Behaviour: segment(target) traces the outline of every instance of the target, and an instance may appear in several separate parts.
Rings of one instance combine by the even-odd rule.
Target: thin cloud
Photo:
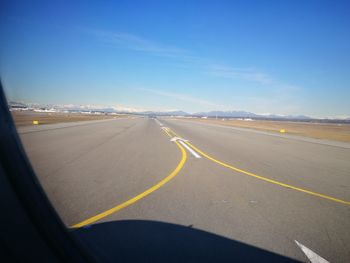
[[[99,41],[122,48],[143,52],[150,53],[154,55],[169,57],[181,57],[181,56],[185,57],[187,52],[183,49],[173,47],[149,40],[142,37],[127,33],[121,32],[116,32],[99,30],[95,30],[83,28],[78,29],[83,32],[93,36]]]
[[[230,78],[237,78],[255,82],[262,84],[271,84],[275,82],[270,76],[266,74],[252,69],[246,68],[238,68],[220,65],[212,65],[214,66],[210,66],[208,72],[213,75],[221,77]]]
[[[249,82],[253,82],[268,88],[277,93],[293,93],[300,89],[299,87],[282,82],[266,73],[257,70],[253,68],[244,68],[228,66],[228,65],[217,64],[210,59],[198,56],[187,50],[167,45],[132,34],[123,32],[116,32],[100,30],[96,30],[87,28],[77,28],[82,32],[94,37],[98,41],[111,46],[121,48],[142,52],[156,56],[166,57],[175,63],[175,67],[188,68],[195,68],[200,72],[223,78],[236,79],[240,79]],[[221,105],[204,100],[188,96],[183,94],[179,94],[154,90],[147,90],[155,94],[170,97],[180,100],[207,106],[222,107]]]
[[[218,104],[205,100],[198,98],[193,97],[185,94],[175,93],[157,90],[144,88],[142,88],[138,90],[140,90],[148,92],[153,94],[171,98],[174,99],[192,103],[207,106],[214,107],[218,107],[222,108],[223,105]]]

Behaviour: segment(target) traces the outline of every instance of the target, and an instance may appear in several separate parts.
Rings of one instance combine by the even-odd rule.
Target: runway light
[[[35,120],[33,120],[33,125],[38,125],[39,123],[39,121]]]
[[[280,133],[285,133],[286,132],[285,129],[280,129]]]

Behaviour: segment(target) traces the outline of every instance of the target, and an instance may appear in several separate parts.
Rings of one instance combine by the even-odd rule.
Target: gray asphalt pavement
[[[332,200],[268,182],[230,169],[203,156],[196,158],[187,150],[187,160],[172,179],[145,197],[118,211],[100,219],[96,223],[128,219],[138,219],[168,222],[203,230],[308,263],[307,257],[297,245],[296,240],[330,262],[350,262],[350,205],[335,200],[350,201],[350,148],[330,142],[322,143],[313,140],[274,136],[268,134],[167,118],[160,118],[159,122],[148,118],[134,118],[41,126],[20,129],[20,135],[28,155],[42,185],[65,224],[71,226],[112,208],[129,200],[153,186],[172,173],[183,157],[179,148],[160,128],[167,127],[205,153],[219,161],[260,176],[336,199]]]

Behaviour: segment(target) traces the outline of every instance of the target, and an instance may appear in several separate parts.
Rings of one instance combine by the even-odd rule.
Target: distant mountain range
[[[175,111],[149,111],[140,112],[138,113],[148,115],[165,116],[191,116],[191,114],[187,113],[188,112],[173,110]]]
[[[143,114],[169,116],[169,115],[176,116],[191,116],[198,117],[221,118],[248,118],[271,119],[276,119],[305,120],[309,120],[313,118],[307,116],[301,115],[277,115],[275,114],[261,115],[250,112],[242,111],[219,111],[199,112],[191,114],[183,111],[171,111],[161,112],[145,111],[147,112],[142,112]]]
[[[303,120],[312,119],[312,118],[307,116],[301,115],[274,115],[276,114],[261,115],[249,112],[243,111],[212,111],[208,112],[199,112],[192,115],[199,116],[215,117],[222,118],[271,118],[276,119],[280,118],[285,119],[296,119]]]
[[[82,112],[86,111],[101,112],[109,113],[113,112],[118,113],[135,113],[142,112],[145,110],[128,107],[118,106],[108,106],[92,105],[88,104],[84,105],[80,104],[47,104],[31,103],[17,102],[9,101],[9,107],[13,109],[33,109],[50,110],[54,110],[58,112],[68,111],[69,112]]]
[[[144,115],[167,116],[207,117],[212,118],[241,118],[248,119],[246,118],[257,119],[273,119],[296,120],[306,120],[304,121],[315,119],[308,116],[302,115],[287,115],[265,114],[256,114],[251,112],[241,111],[213,111],[205,112],[189,113],[179,110],[157,111],[151,111],[142,109],[120,106],[109,106],[89,105],[67,104],[45,104],[29,103],[17,102],[9,101],[9,107],[14,110],[16,109],[29,110],[35,110],[63,112],[93,112],[116,113],[128,113]],[[349,121],[350,117],[343,117],[341,118],[324,118],[329,120],[336,119]]]

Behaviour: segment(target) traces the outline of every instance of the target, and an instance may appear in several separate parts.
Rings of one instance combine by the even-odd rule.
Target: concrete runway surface
[[[322,263],[322,258],[332,262],[350,262],[350,148],[348,144],[341,145],[304,138],[278,136],[241,129],[237,129],[168,118],[130,118],[63,124],[56,124],[21,128],[19,132],[24,146],[41,183],[53,205],[67,226],[82,227],[90,224],[135,219],[148,220],[172,223],[205,231],[301,261],[308,262],[308,257]]]

